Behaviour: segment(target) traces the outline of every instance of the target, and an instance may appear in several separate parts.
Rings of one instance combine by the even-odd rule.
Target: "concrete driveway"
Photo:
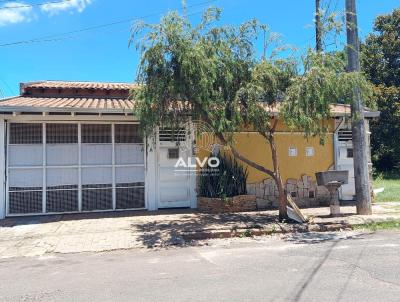
[[[209,241],[210,246],[180,247],[158,250],[138,249],[100,253],[58,254],[22,258],[0,259],[0,300],[8,302],[19,301],[170,301],[278,301],[327,301],[373,301],[398,302],[400,290],[400,233],[397,231],[372,234],[356,234],[347,232],[288,234],[279,239],[274,237],[219,239]]]

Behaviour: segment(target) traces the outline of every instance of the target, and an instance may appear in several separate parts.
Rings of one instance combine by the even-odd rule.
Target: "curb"
[[[277,225],[278,227],[274,225],[263,228],[248,228],[217,230],[200,230],[192,232],[186,232],[181,234],[181,237],[185,240],[202,240],[222,238],[247,237],[268,235],[277,234],[295,233],[316,232],[328,232],[348,230],[352,230],[353,226],[345,224],[332,224],[328,225],[320,224],[300,224],[296,225]]]

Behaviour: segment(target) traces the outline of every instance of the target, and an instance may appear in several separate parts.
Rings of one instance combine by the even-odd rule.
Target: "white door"
[[[158,208],[168,208],[191,207],[191,173],[193,172],[181,166],[176,168],[176,165],[179,159],[183,159],[186,163],[191,154],[187,144],[182,142],[187,141],[187,135],[185,131],[171,137],[169,131],[164,129],[165,130],[160,130],[157,150],[158,172]]]
[[[340,198],[343,200],[353,200],[355,195],[355,181],[354,174],[353,151],[353,147],[351,142],[339,142],[339,155],[338,162],[337,166],[338,170],[345,170],[349,171],[349,175],[348,184],[343,185],[340,189]]]

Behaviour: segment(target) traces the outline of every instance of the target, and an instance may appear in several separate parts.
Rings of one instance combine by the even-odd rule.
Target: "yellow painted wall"
[[[324,145],[320,145],[318,137],[314,138],[305,138],[303,134],[299,133],[283,132],[277,132],[275,136],[278,154],[278,159],[280,167],[282,178],[284,182],[289,178],[299,179],[304,174],[311,176],[315,179],[315,172],[324,171],[331,167],[334,163],[333,137],[333,133],[328,133]],[[272,169],[272,161],[270,147],[267,141],[259,134],[255,132],[242,132],[235,134],[235,144],[239,152],[250,159],[268,168]],[[253,168],[248,167],[249,175],[248,182],[252,183],[261,181],[269,176]],[[297,147],[297,156],[293,157],[289,157],[289,147]],[[314,147],[314,156],[310,157],[306,157],[306,147]],[[199,157],[209,156],[210,152],[203,149],[199,148]],[[197,146],[202,146],[202,138],[198,138]]]

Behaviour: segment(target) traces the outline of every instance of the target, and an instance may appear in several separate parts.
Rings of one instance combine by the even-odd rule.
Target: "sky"
[[[181,0],[15,0],[0,0],[0,98],[19,94],[19,83],[32,81],[51,80],[125,82],[134,82],[140,55],[133,46],[129,47],[130,29],[134,20],[142,20],[148,23],[157,23],[162,15],[171,10],[182,10]],[[315,32],[313,25],[315,6],[315,0],[187,0],[187,10],[193,22],[197,22],[202,10],[210,6],[219,7],[222,11],[221,24],[239,24],[253,18],[268,25],[271,31],[280,33],[284,42],[303,50],[315,45]],[[400,6],[400,0],[357,0],[359,28],[361,39],[372,31],[373,21],[377,15],[390,13],[393,9]],[[344,0],[322,0],[333,10],[343,11]]]

